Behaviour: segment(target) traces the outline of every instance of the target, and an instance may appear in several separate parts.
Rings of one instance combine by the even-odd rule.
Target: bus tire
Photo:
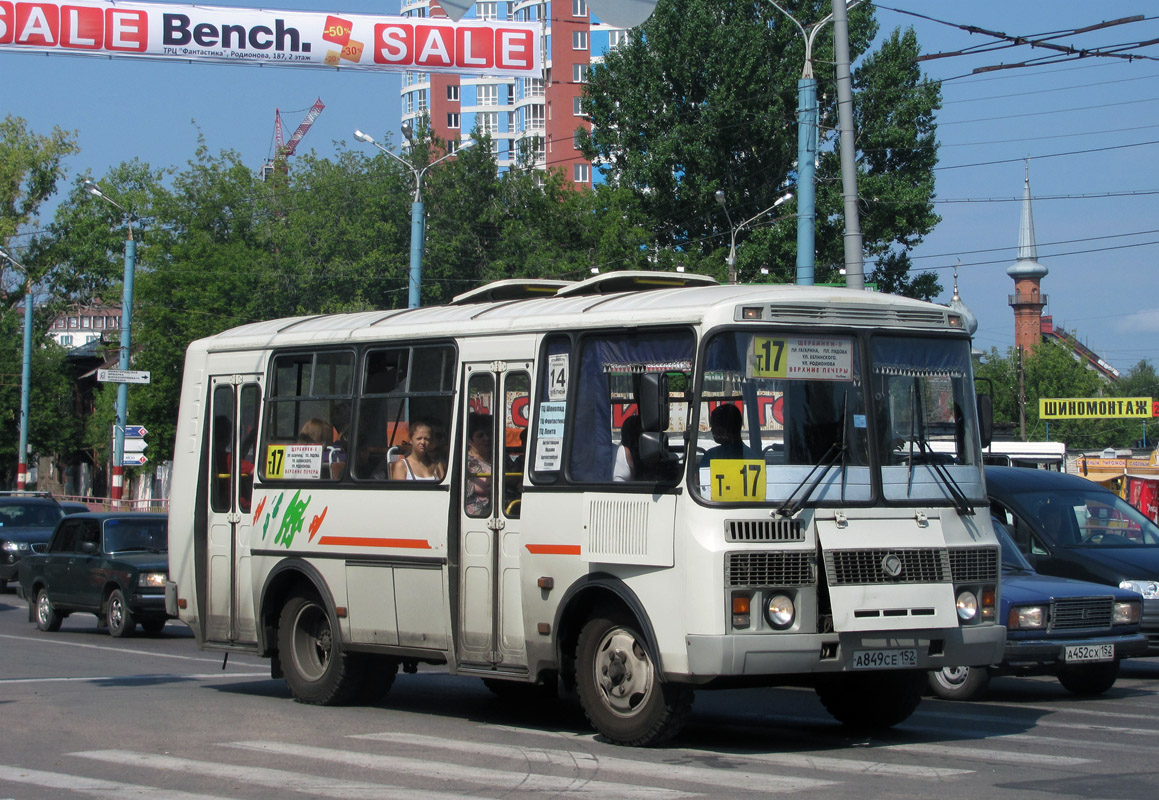
[[[315,593],[302,593],[291,596],[283,607],[279,622],[278,635],[279,657],[285,680],[294,698],[300,703],[329,706],[350,704],[357,697],[365,670],[365,661],[360,655],[343,651],[326,608]]]
[[[399,665],[397,659],[375,654],[363,654],[358,657],[363,661],[362,672],[362,682],[358,689],[355,701],[361,705],[372,705],[382,700],[392,687],[397,674]]]
[[[892,670],[861,673],[843,673],[825,676],[816,686],[816,693],[827,711],[837,720],[850,727],[865,730],[881,730],[899,724],[910,716],[920,703],[927,679],[925,672],[918,670]]]
[[[1105,693],[1113,686],[1117,679],[1119,671],[1119,660],[1110,662],[1068,666],[1061,669],[1058,674],[1058,679],[1064,688],[1075,695],[1091,696]]]
[[[929,671],[928,676],[929,686],[933,694],[942,699],[951,700],[970,700],[981,696],[988,686],[990,678],[989,670],[985,667],[963,667],[950,667]]]
[[[680,731],[691,709],[694,694],[690,686],[663,682],[644,645],[634,620],[610,613],[609,618],[597,617],[588,621],[580,632],[576,653],[576,684],[584,712],[592,726],[612,743],[631,746],[653,746],[669,740]]]

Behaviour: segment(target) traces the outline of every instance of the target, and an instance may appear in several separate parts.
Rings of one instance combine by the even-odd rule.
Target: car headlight
[[[966,590],[958,593],[956,604],[958,617],[963,621],[969,621],[974,619],[978,613],[978,601],[976,595],[971,591]]]
[[[142,587],[163,588],[168,575],[163,572],[151,572],[149,573],[139,573],[138,585]]]
[[[1019,629],[1040,629],[1045,627],[1047,618],[1047,609],[1042,606],[1013,607],[1009,614],[1007,627],[1012,630]]]
[[[1137,592],[1147,599],[1154,599],[1159,598],[1159,581],[1151,580],[1125,580],[1120,582],[1119,588]]]
[[[26,551],[30,548],[28,542],[4,541],[2,546],[5,551],[16,552]]]
[[[777,593],[770,596],[766,602],[765,615],[770,626],[776,630],[784,630],[792,626],[795,618],[795,607],[792,598],[783,593]]]
[[[1141,603],[1134,601],[1124,601],[1122,602],[1115,602],[1113,612],[1113,624],[1118,625],[1122,625],[1135,624],[1139,622],[1141,615]]]

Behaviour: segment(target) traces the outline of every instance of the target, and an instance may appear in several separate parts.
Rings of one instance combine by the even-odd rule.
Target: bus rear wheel
[[[342,648],[328,612],[321,600],[314,593],[301,593],[291,597],[282,609],[278,631],[279,656],[286,683],[297,702],[315,705],[345,705],[354,701],[363,685],[364,661],[359,654],[346,653]]]
[[[897,670],[893,671],[871,671],[863,673],[844,673],[826,676],[816,685],[816,693],[826,709],[834,718],[848,726],[863,730],[880,730],[899,724],[910,716],[920,703],[927,680],[925,672],[918,670]]]
[[[589,721],[603,736],[613,743],[632,746],[651,746],[665,742],[678,733],[691,709],[693,694],[691,687],[662,681],[635,623],[618,615],[609,615],[609,619],[598,617],[586,623],[579,636],[576,654],[576,684],[582,706]]]

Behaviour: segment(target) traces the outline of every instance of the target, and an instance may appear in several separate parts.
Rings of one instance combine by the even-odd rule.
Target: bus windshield
[[[887,503],[953,505],[963,511],[983,497],[968,344],[965,340],[890,336],[861,337],[854,335],[744,331],[718,333],[707,345],[701,384],[699,426],[692,434],[700,493],[706,500],[724,502],[768,502],[788,513],[802,505],[869,504],[879,498]]]

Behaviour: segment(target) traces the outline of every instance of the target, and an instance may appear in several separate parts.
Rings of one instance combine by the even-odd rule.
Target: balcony
[[[1010,306],[1031,304],[1036,305],[1044,305],[1048,304],[1048,294],[1026,294],[1016,293],[1008,295],[1008,303]]]

